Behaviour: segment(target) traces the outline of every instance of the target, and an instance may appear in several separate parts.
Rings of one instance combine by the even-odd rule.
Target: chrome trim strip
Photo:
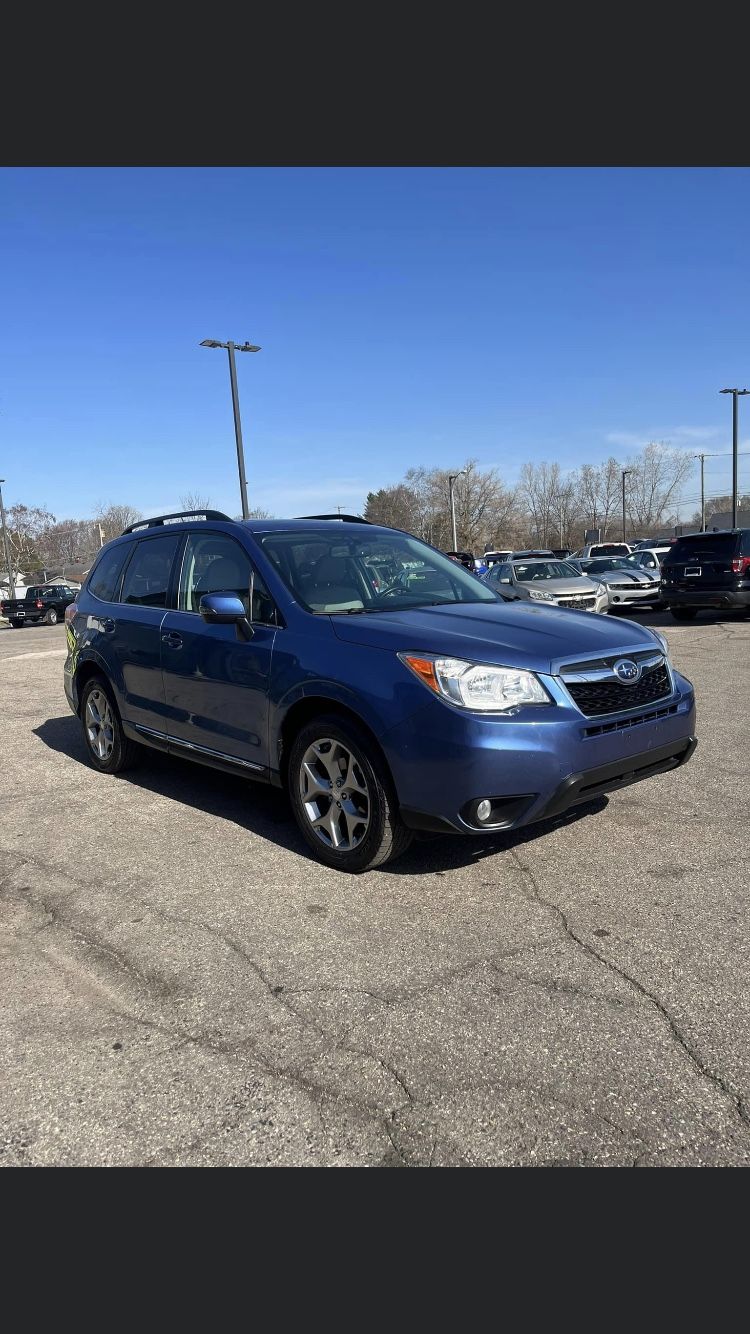
[[[185,749],[220,759],[225,762],[258,771],[263,771],[266,766],[252,762],[203,746],[180,739],[169,734],[168,739],[170,745],[176,745]]]
[[[612,668],[597,669],[590,672],[568,673],[563,669],[559,675],[564,684],[578,684],[595,683],[606,681],[618,680]],[[658,652],[648,659],[641,659],[638,664],[643,672],[657,667],[668,662],[664,654]],[[628,653],[618,655],[623,658],[628,658]]]
[[[137,723],[134,724],[135,730],[143,734],[154,737],[167,743],[169,739],[167,734]]]

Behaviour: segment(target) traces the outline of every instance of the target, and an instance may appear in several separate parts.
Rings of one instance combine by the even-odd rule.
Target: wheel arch
[[[397,800],[397,793],[391,769],[382,746],[376,734],[360,713],[340,700],[323,695],[301,697],[287,710],[280,727],[278,737],[278,769],[280,786],[286,786],[289,756],[295,736],[306,724],[323,714],[332,715],[353,723],[363,732],[372,745],[392,790],[392,794]]]

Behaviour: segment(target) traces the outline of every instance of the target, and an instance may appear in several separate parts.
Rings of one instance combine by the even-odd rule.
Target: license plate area
[[[703,569],[699,566],[685,567],[685,577],[688,578],[700,577]]]

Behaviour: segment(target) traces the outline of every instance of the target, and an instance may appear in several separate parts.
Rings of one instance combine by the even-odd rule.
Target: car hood
[[[598,575],[597,579],[604,583],[619,583],[648,584],[660,580],[658,576],[647,571],[625,570],[611,570]]]
[[[524,601],[511,604],[495,603],[458,604],[330,617],[335,633],[340,640],[386,650],[433,653],[548,673],[556,671],[555,663],[562,659],[611,654],[659,645],[651,630],[634,622],[623,622],[582,612]]]
[[[591,595],[596,592],[596,582],[588,576],[525,581],[518,580],[515,586],[520,590],[524,590],[529,593],[533,590],[552,593],[553,595],[566,594]]]

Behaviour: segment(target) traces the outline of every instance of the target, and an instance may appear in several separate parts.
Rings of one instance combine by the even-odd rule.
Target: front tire
[[[409,846],[413,836],[401,820],[390,778],[373,743],[355,723],[334,715],[325,715],[303,727],[292,744],[287,771],[287,786],[294,815],[305,842],[318,859],[331,867],[352,873],[368,871],[395,859]]]
[[[93,767],[101,772],[113,774],[129,768],[139,759],[141,748],[124,734],[119,713],[110,687],[102,676],[94,676],[86,682],[81,695],[80,714],[88,758]]]

